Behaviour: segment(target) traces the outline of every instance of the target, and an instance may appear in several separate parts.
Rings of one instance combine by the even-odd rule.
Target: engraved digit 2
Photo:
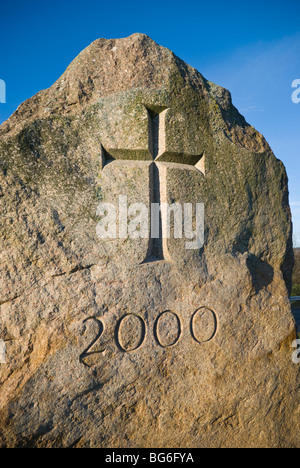
[[[84,359],[91,355],[98,354],[102,353],[104,350],[92,352],[89,352],[95,344],[101,337],[104,331],[104,327],[103,323],[99,320],[93,317],[89,317],[91,318],[88,318],[83,322],[84,324],[91,320],[92,320],[96,323],[98,328],[98,332],[95,338],[90,344],[83,352],[80,356],[80,363],[81,363],[87,367],[91,367],[89,365],[84,362]]]

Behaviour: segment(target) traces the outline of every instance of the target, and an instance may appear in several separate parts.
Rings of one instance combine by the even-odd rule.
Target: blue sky
[[[0,123],[7,119],[19,104],[39,91],[52,85],[81,50],[99,37],[112,38],[124,37],[136,32],[146,33],[159,43],[173,50],[177,55],[196,68],[208,79],[231,90],[235,105],[251,124],[264,134],[275,153],[286,165],[290,182],[290,198],[294,219],[295,242],[300,247],[300,130],[300,105],[292,102],[292,82],[300,77],[300,0],[272,1],[266,0],[246,2],[236,1],[172,1],[154,0],[150,2],[117,0],[113,2],[88,0],[84,1],[17,1],[0,5],[1,28],[0,79],[5,80],[7,88],[7,103],[0,105]]]

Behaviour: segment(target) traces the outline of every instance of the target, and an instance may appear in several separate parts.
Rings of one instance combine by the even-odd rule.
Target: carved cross
[[[183,168],[187,166],[204,174],[204,152],[200,155],[190,155],[181,153],[171,152],[166,150],[166,135],[165,130],[166,116],[169,109],[162,109],[155,111],[147,108],[148,114],[148,132],[149,150],[144,153],[136,152],[132,154],[127,159],[126,152],[122,150],[115,152],[113,157],[102,147],[102,167],[116,160],[130,161],[135,160],[145,161],[149,159],[153,161],[149,167],[149,185],[151,213],[150,236],[148,250],[145,260],[142,264],[154,262],[170,260],[167,252],[166,241],[163,236],[164,214],[160,208],[162,203],[167,203],[167,192],[166,188],[167,182],[166,177],[167,163],[172,163]]]

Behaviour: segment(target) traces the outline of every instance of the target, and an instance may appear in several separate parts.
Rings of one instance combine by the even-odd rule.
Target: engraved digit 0
[[[191,320],[191,333],[193,338],[196,342],[200,344],[209,342],[216,336],[217,332],[218,325],[218,321],[216,313],[212,310],[206,307],[202,307],[196,311],[193,316]],[[199,316],[201,323],[202,327],[199,327],[201,332],[203,332],[203,336],[198,337],[195,328],[195,323],[198,316]],[[207,331],[208,328],[208,333]]]
[[[179,342],[182,332],[182,328],[180,319],[176,313],[171,311],[165,311],[159,315],[155,323],[154,328],[154,332],[155,338],[157,342],[161,347],[165,348],[169,348],[174,346]],[[177,323],[178,329],[178,333],[176,338],[168,344],[164,344],[160,335],[159,328],[160,321],[162,320],[165,315],[166,317],[168,313],[171,317],[175,317]]]
[[[126,353],[133,352],[137,350],[141,347],[144,342],[146,335],[147,330],[146,329],[146,325],[143,319],[139,315],[131,313],[132,314],[127,314],[120,319],[117,325],[115,332],[115,337],[116,343],[118,347],[121,351]],[[133,338],[132,333],[135,331],[133,326],[127,330],[127,342],[121,337],[122,333],[122,328],[125,327],[127,321],[130,321],[130,319],[133,320],[137,319],[140,325],[141,329],[141,335],[139,340],[136,344],[132,344]]]

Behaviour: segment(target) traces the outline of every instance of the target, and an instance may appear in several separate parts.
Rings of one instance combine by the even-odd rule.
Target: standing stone
[[[49,89],[26,101],[0,129],[1,287],[0,338],[6,345],[6,363],[0,365],[0,447],[299,447],[299,366],[291,361],[296,333],[289,300],[293,259],[291,222],[286,172],[262,136],[234,109],[229,92],[204,79],[201,74],[145,35],[137,34],[123,40],[97,40],[77,57],[60,79]],[[119,208],[120,196],[130,204],[141,203],[149,209],[151,203],[205,204],[204,244],[195,249],[186,249],[187,238],[162,239],[163,217],[161,213],[157,239],[117,236],[113,239],[99,239],[99,204],[110,203]],[[128,218],[128,230],[134,218]]]

